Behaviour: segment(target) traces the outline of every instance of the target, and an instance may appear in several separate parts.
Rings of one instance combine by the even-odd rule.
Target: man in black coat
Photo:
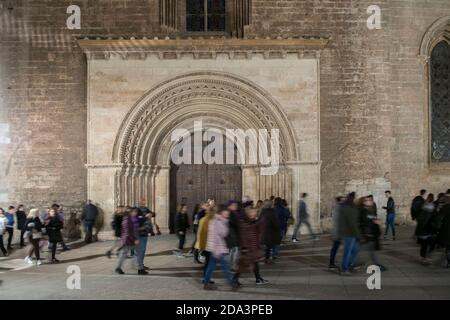
[[[24,207],[21,203],[18,207],[16,214],[17,222],[17,229],[20,230],[20,247],[24,247],[25,245],[24,240],[24,236],[26,229],[26,214],[24,210]]]
[[[425,195],[427,191],[425,189],[421,189],[423,190],[420,190],[420,195],[417,195],[412,201],[411,208],[410,213],[411,211],[411,217],[413,221],[415,221],[420,213],[423,205],[425,202]]]
[[[264,224],[264,229],[262,236],[262,242],[265,246],[265,264],[272,264],[273,260],[271,259],[272,253],[276,247],[281,244],[281,229],[278,217],[273,207],[273,202],[270,200],[264,200],[260,216]]]
[[[85,233],[85,241],[87,244],[92,242],[92,233],[95,222],[98,215],[98,208],[93,204],[92,204],[91,200],[88,200],[83,210],[81,217],[81,219],[84,225]]]
[[[450,196],[446,196],[445,199],[445,203],[441,209],[440,213],[443,217],[438,236],[438,242],[441,246],[445,247],[447,260],[447,268],[450,268]]]

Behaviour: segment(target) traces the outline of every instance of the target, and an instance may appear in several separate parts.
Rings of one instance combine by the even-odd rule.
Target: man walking
[[[91,200],[88,200],[83,210],[82,214],[81,219],[83,223],[85,231],[85,243],[87,244],[92,242],[92,233],[94,224],[96,219],[98,215],[98,208],[93,204],[92,204]]]
[[[296,223],[292,237],[292,242],[298,242],[297,235],[302,224],[306,225],[313,239],[316,240],[318,239],[315,235],[309,222],[309,215],[307,207],[305,200],[308,195],[307,193],[301,193],[298,208],[297,223]]]
[[[390,227],[392,234],[392,240],[395,240],[395,204],[394,200],[391,195],[391,190],[386,190],[388,191],[385,191],[386,198],[388,198],[387,205],[382,208],[386,210],[386,212],[387,212],[385,225],[386,225],[384,237],[385,241],[386,240]]]

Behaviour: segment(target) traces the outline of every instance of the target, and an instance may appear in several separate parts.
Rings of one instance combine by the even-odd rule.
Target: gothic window
[[[186,30],[190,32],[226,31],[225,18],[225,0],[187,0],[186,5]]]
[[[441,41],[436,45],[432,51],[430,61],[430,73],[431,107],[431,156],[432,162],[450,162],[450,44],[445,41]]]

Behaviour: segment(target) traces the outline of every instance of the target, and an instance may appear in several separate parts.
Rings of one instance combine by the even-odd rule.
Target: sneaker
[[[330,270],[334,270],[338,269],[338,266],[334,264],[330,264],[329,267]]]
[[[57,259],[53,259],[52,258],[51,263],[58,263],[61,262]]]
[[[144,265],[144,270],[149,271],[151,269],[149,267],[145,266]]]
[[[256,284],[259,285],[263,285],[268,283],[269,281],[262,278],[260,278],[256,280]]]
[[[26,257],[24,260],[26,263],[31,264],[33,263],[32,258],[30,257]]]
[[[37,260],[36,265],[39,265],[37,266],[42,265],[42,261],[41,260]]]
[[[124,271],[120,268],[116,268],[115,271],[115,273],[120,274],[124,274]]]
[[[149,273],[144,269],[140,269],[142,270],[138,270],[138,275],[148,275]]]
[[[195,255],[191,252],[189,252],[185,254],[185,257],[192,257]]]
[[[291,242],[295,243],[299,241],[299,240],[295,238],[291,240],[293,241]]]

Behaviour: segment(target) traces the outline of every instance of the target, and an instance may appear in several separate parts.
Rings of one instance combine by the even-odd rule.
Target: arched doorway
[[[209,199],[213,199],[219,204],[224,203],[230,200],[240,200],[242,197],[242,170],[240,165],[236,164],[193,164],[193,153],[190,165],[185,163],[177,165],[171,161],[170,170],[170,206],[169,229],[171,233],[174,232],[174,218],[179,204],[186,204],[188,208],[188,214],[192,222],[192,214],[196,204],[198,204]],[[206,147],[207,142],[203,141],[203,147]],[[226,152],[224,144],[224,154]],[[195,139],[191,139],[192,143]]]

